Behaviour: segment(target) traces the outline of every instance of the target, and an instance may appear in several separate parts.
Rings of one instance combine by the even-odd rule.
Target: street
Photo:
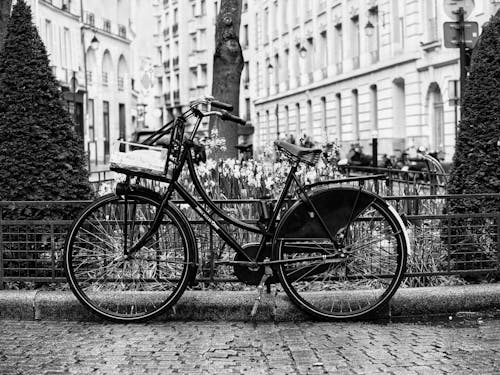
[[[408,323],[375,324],[367,323],[270,323],[208,322],[161,322],[129,325],[70,322],[0,321],[0,374],[152,374],[389,374],[500,374],[500,320],[471,320],[420,324]]]

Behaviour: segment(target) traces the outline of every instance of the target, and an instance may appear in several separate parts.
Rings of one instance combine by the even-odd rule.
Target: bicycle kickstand
[[[270,266],[266,264],[264,274],[257,288],[258,294],[255,300],[251,313],[252,320],[255,316],[257,312],[258,307],[261,301],[264,288],[266,282],[268,278],[272,276],[272,270]]]

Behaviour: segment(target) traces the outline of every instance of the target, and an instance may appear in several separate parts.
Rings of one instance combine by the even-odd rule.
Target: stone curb
[[[440,315],[453,315],[463,312],[489,312],[500,309],[500,284],[482,284],[478,285],[422,288],[401,288],[392,299],[390,305],[378,313],[374,319],[391,319]],[[17,291],[5,290],[0,292],[0,319],[23,320],[55,320],[100,321],[100,319],[85,309],[70,291]],[[156,320],[205,321],[248,321],[256,295],[253,291],[246,292],[196,291],[187,291],[182,297],[172,311]],[[313,320],[309,316],[301,312],[288,298],[282,290],[275,299],[274,292],[269,295],[264,294],[255,320],[262,321],[288,321]]]

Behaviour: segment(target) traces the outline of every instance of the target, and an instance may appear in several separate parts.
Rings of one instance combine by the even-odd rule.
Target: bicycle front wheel
[[[151,226],[160,203],[150,194],[140,194],[132,193],[127,195],[127,201],[122,197],[112,194],[99,198],[83,211],[73,224],[67,238],[64,257],[67,280],[76,297],[91,311],[106,319],[121,322],[132,322],[143,321],[161,313],[173,305],[185,289],[191,274],[194,254],[192,232],[180,213],[170,206],[164,212],[164,217],[158,230],[150,241],[138,251],[129,257],[125,256],[125,247],[130,248]]]
[[[288,212],[280,223],[274,239],[274,258],[280,261],[277,270],[278,276],[287,294],[300,308],[318,318],[330,320],[355,319],[363,317],[375,311],[388,302],[399,286],[404,275],[409,242],[403,223],[396,211],[376,195],[359,189],[349,188],[335,188],[316,192],[310,196],[311,202],[316,211],[308,203],[302,202],[296,203]]]

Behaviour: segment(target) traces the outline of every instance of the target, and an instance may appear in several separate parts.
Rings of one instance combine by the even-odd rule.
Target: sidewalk
[[[388,307],[380,311],[377,318],[382,320],[443,315],[453,316],[459,313],[477,312],[500,313],[500,283],[462,286],[424,288],[399,289]],[[70,292],[38,291],[22,291],[2,290],[0,294],[0,319],[29,320],[62,320],[99,321],[97,317],[86,310]],[[187,291],[176,305],[174,310],[158,319],[163,320],[192,321],[248,321],[256,293],[251,292]],[[309,316],[303,313],[294,306],[282,290],[275,299],[273,286],[273,294],[264,295],[255,320],[264,321],[295,321],[312,320]]]

